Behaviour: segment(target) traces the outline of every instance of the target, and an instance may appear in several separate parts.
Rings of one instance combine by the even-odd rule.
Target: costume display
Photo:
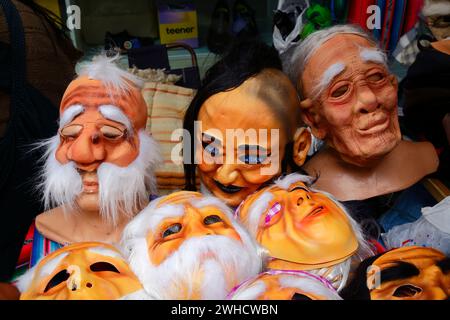
[[[301,166],[304,162],[310,145],[310,134],[305,128],[301,128],[299,101],[295,89],[286,76],[281,71],[281,63],[276,51],[264,44],[256,42],[244,42],[234,46],[227,55],[209,69],[201,86],[185,114],[184,127],[190,134],[189,138],[185,137],[184,142],[186,189],[195,191],[196,168],[202,184],[201,193],[211,194],[225,201],[229,206],[236,207],[247,196],[287,170],[289,165]]]
[[[358,262],[372,254],[371,250],[358,225],[352,218],[341,204],[330,195],[313,188],[312,178],[296,174],[292,174],[276,181],[274,185],[265,188],[247,198],[235,213],[260,244],[269,251],[270,259],[267,265],[269,269],[284,270],[305,270],[326,278],[338,291],[345,286],[351,267],[352,262]]]
[[[228,299],[235,300],[301,300],[305,301],[312,300],[342,300],[330,283],[324,279],[309,273],[301,271],[286,271],[270,270],[259,275],[245,282],[237,287],[229,294]]]
[[[405,247],[389,251],[385,253],[368,259],[361,263],[356,272],[354,280],[341,292],[341,296],[345,299],[354,300],[447,300],[450,296],[450,259],[441,252],[432,248],[412,247]]]
[[[159,152],[156,143],[145,131],[147,116],[147,108],[140,90],[142,84],[140,79],[116,66],[114,57],[99,56],[81,67],[78,78],[72,81],[65,92],[61,102],[58,134],[42,144],[46,149],[45,167],[42,176],[43,201],[48,208],[55,207],[39,215],[35,221],[35,238],[47,239],[57,247],[75,242],[96,241],[114,243],[119,241],[122,230],[126,223],[148,203],[150,194],[155,192],[154,166],[159,162]],[[35,248],[43,241],[35,241],[33,253],[46,252]],[[32,260],[37,262],[42,256],[33,256]]]
[[[69,245],[54,252],[43,258],[39,263],[20,278],[17,285],[21,292],[20,300],[105,300],[128,299],[143,299],[148,297],[143,290],[141,285],[118,249],[111,245],[97,242],[82,242]]]
[[[50,79],[48,85],[56,90],[53,95],[25,79],[29,68],[25,43],[27,26],[20,23],[15,1],[0,0],[0,7],[11,35],[10,43],[0,42],[0,62],[4,75],[0,80],[0,101],[12,102],[6,118],[0,104],[0,214],[16,215],[13,202],[17,202],[17,213],[34,220],[26,235],[14,275],[0,273],[0,299],[31,300],[450,300],[450,191],[446,186],[450,155],[449,63],[450,47],[450,0],[426,0],[421,13],[434,38],[418,55],[400,86],[400,74],[385,48],[393,49],[419,10],[418,4],[408,6],[408,1],[352,1],[280,0],[274,16],[274,47],[246,36],[257,35],[254,11],[242,0],[234,1],[233,31],[237,39],[214,39],[214,34],[230,34],[225,29],[230,12],[227,1],[217,0],[206,45],[221,55],[205,73],[200,88],[190,89],[170,83],[169,69],[140,70],[131,51],[120,49],[122,56],[111,51],[78,61],[76,77],[64,82],[72,59],[64,56],[54,62],[49,77],[61,66],[60,82]],[[382,13],[381,29],[370,33],[353,24],[331,25],[350,20],[368,28],[370,11],[373,25]],[[184,308],[180,303],[170,313],[179,315],[205,311],[205,307]],[[188,50],[194,68],[203,73],[207,58],[198,64],[195,50]],[[12,191],[18,184],[31,184],[36,194]],[[25,219],[16,238],[5,232],[7,241],[23,238]],[[175,50],[163,60],[186,59]],[[166,32],[190,29],[173,24]],[[50,105],[59,102],[59,120]],[[15,175],[25,161],[30,161],[22,173]],[[26,152],[40,156],[20,158]],[[98,6],[108,12],[112,9],[105,4]],[[159,15],[166,11],[154,6]],[[167,14],[172,18],[175,6]],[[23,193],[23,205],[17,198]],[[55,46],[58,55],[64,51]]]
[[[139,278],[146,292],[159,299],[224,299],[233,287],[262,271],[263,263],[262,250],[243,227],[235,220],[231,211],[222,201],[212,197],[204,197],[200,193],[181,191],[154,200],[136,217],[125,228],[122,243],[131,268]]]

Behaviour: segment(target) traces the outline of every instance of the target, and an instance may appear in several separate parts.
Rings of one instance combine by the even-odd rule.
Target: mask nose
[[[69,160],[74,162],[82,169],[84,169],[84,166],[92,166],[93,163],[100,162],[104,161],[106,153],[103,143],[101,141],[100,134],[96,131],[91,131],[89,132],[84,132],[74,140],[68,149],[67,156]]]
[[[365,85],[358,87],[358,101],[357,108],[356,112],[359,113],[366,114],[370,113],[374,111],[378,108],[379,103],[376,95],[369,86]]]
[[[70,265],[67,269],[67,271],[70,275],[68,280],[67,281],[67,285],[69,289],[69,290],[74,291],[79,290],[81,286],[81,280],[82,280],[80,267],[75,265]]]
[[[237,170],[237,165],[233,164],[224,164],[218,168],[216,172],[216,180],[220,182],[221,184],[225,185],[229,185],[233,183],[238,178],[239,174]]]
[[[296,205],[299,206],[306,205],[310,205],[314,204],[314,201],[311,196],[309,192],[305,190],[298,190],[296,193]]]

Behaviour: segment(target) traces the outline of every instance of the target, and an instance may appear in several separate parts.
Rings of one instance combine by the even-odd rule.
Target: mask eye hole
[[[203,221],[205,225],[209,225],[214,224],[220,222],[222,222],[222,220],[219,216],[215,215],[211,215],[204,218],[204,221]]]
[[[90,270],[94,272],[99,272],[106,271],[118,273],[120,274],[119,270],[113,265],[111,263],[105,262],[96,262],[90,266]]]
[[[65,269],[55,274],[47,284],[45,289],[44,292],[45,293],[51,289],[57,286],[61,283],[65,282],[70,276],[70,275]]]
[[[296,293],[292,296],[291,300],[296,300],[307,301],[311,301],[313,300],[309,297],[303,294],[297,293]]]
[[[165,238],[173,234],[179,233],[181,231],[182,227],[183,226],[179,223],[176,223],[170,226],[166,229],[165,230],[162,235],[162,238]]]
[[[404,285],[397,288],[394,293],[393,296],[398,297],[412,297],[422,292],[422,289],[412,285]]]

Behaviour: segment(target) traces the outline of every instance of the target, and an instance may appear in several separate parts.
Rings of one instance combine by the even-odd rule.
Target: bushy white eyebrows
[[[133,129],[132,124],[128,117],[124,114],[122,110],[116,106],[112,105],[102,105],[98,108],[102,116],[109,120],[113,121],[118,122],[126,126],[130,134],[133,134]],[[78,104],[69,107],[64,111],[60,118],[60,129],[75,119],[79,115],[83,113],[85,109],[82,105]]]
[[[323,74],[321,78],[319,83],[313,88],[312,95],[314,100],[318,98],[328,87],[337,76],[343,72],[346,68],[345,64],[341,62],[337,62],[329,67]],[[380,64],[387,68],[386,56],[383,52],[378,49],[372,49],[362,48],[360,54],[362,61],[366,63],[371,62],[375,63]]]
[[[152,232],[156,232],[161,223],[165,220],[171,218],[176,218],[181,217],[185,214],[183,206],[178,204],[179,205],[166,205],[162,207],[155,210],[152,214],[149,220],[148,219],[149,228]]]
[[[102,105],[100,106],[99,107],[99,111],[102,115],[104,117],[112,121],[118,122],[126,126],[130,134],[134,133],[133,132],[133,128],[130,120],[129,119],[122,110],[116,106],[112,105]]]
[[[39,278],[42,278],[49,275],[53,273],[55,269],[56,269],[63,259],[67,257],[68,253],[66,252],[67,253],[63,253],[48,261],[47,261],[45,265],[41,267],[39,274]]]
[[[377,49],[368,49],[366,48],[361,50],[360,55],[361,59],[365,62],[372,62],[376,63],[381,64],[386,67],[387,67],[386,57],[384,53]]]
[[[59,123],[60,129],[69,123],[76,117],[85,111],[84,107],[80,104],[76,104],[69,107],[64,111],[60,118],[60,125]]]
[[[313,92],[313,100],[317,99],[320,94],[326,89],[337,76],[343,72],[346,68],[345,64],[341,62],[337,62],[329,67],[323,74],[321,78],[319,83],[315,86],[312,92]]]

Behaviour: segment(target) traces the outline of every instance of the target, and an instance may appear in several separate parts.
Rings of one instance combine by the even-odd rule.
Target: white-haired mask
[[[98,211],[109,222],[115,225],[121,213],[131,216],[148,202],[149,192],[155,192],[155,180],[153,172],[160,157],[156,143],[145,131],[147,116],[147,107],[140,91],[141,83],[139,79],[116,66],[113,58],[98,57],[83,67],[78,78],[71,82],[63,96],[60,108],[60,127],[57,135],[44,144],[47,148],[45,169],[42,175],[45,205],[49,208],[54,205],[59,206],[77,207],[83,211]]]
[[[143,284],[146,291],[161,299],[224,299],[229,291],[238,284],[260,272],[262,267],[262,258],[260,248],[240,224],[234,219],[230,209],[216,198],[204,197],[199,193],[182,191],[155,200],[126,226],[123,235],[123,246],[131,267]]]

